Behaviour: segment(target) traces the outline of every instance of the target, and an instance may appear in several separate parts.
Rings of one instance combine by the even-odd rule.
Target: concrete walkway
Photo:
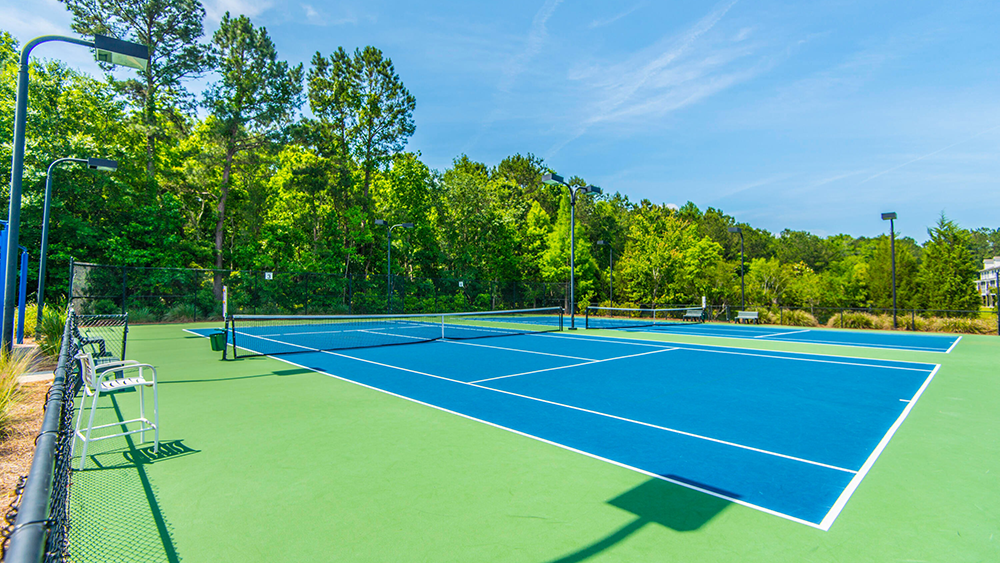
[[[54,378],[54,371],[38,371],[36,372],[31,372],[21,375],[18,379],[21,384],[31,383],[47,381],[52,381]]]

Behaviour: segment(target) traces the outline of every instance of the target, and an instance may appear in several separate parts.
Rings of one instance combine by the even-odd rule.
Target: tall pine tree
[[[978,266],[971,252],[971,237],[967,230],[961,228],[942,214],[936,226],[928,230],[931,239],[925,246],[919,274],[919,279],[923,307],[928,309],[949,310],[979,310],[980,298],[976,290],[975,281],[978,274]]]

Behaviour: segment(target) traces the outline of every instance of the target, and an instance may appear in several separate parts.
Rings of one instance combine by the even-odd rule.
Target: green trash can
[[[211,349],[214,351],[221,351],[225,350],[227,342],[227,336],[226,332],[220,330],[220,331],[210,334],[209,337],[211,345]]]

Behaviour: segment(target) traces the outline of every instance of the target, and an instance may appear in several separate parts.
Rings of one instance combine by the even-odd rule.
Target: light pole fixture
[[[8,217],[9,229],[7,244],[7,260],[5,266],[5,284],[3,304],[3,325],[0,334],[0,346],[5,353],[12,349],[13,322],[16,294],[15,282],[21,206],[26,117],[28,104],[29,58],[33,48],[43,43],[56,41],[76,44],[95,49],[95,55],[98,61],[144,70],[149,60],[148,48],[142,45],[96,34],[94,41],[58,36],[40,36],[26,43],[20,54],[13,133],[10,200]]]
[[[542,178],[543,183],[547,185],[553,185],[564,186],[569,190],[571,198],[571,227],[570,256],[571,260],[570,269],[570,300],[571,322],[569,330],[576,330],[575,323],[575,310],[576,308],[574,287],[575,289],[575,205],[578,194],[583,193],[584,194],[589,193],[602,194],[601,188],[591,185],[580,187],[574,187],[564,181],[563,177],[553,173],[545,174]]]
[[[741,285],[741,310],[745,310],[745,288],[744,277],[745,273],[744,258],[744,236],[741,227],[736,226],[730,227],[727,230],[731,233],[737,233],[740,235],[741,249],[741,267],[740,271]]]
[[[46,184],[43,211],[43,218],[37,296],[36,334],[40,333],[43,316],[48,241],[50,208],[52,193],[52,178],[55,167],[61,163],[68,162],[87,164],[88,169],[114,172],[117,168],[117,162],[112,160],[93,158],[74,158],[68,157],[58,159],[52,162],[47,169]]]
[[[387,233],[387,314],[391,314],[391,289],[392,285],[391,262],[391,234],[393,228],[400,227],[406,229],[414,228],[414,223],[402,223],[389,226],[385,220],[375,220],[373,224],[385,226],[388,226]]]
[[[890,221],[891,260],[892,266],[892,284],[893,306],[893,327],[898,329],[897,316],[897,305],[896,282],[896,266],[894,244],[894,221],[897,217],[896,212],[887,212],[881,214],[881,219]]]
[[[609,242],[602,240],[598,240],[596,245],[603,246],[607,246],[609,250],[609,298],[610,306],[613,307],[614,306],[613,301],[613,246]]]

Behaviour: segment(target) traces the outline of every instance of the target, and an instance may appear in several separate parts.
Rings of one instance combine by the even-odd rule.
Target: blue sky
[[[374,44],[392,59],[404,83],[417,99],[416,132],[407,149],[419,151],[431,167],[443,170],[461,153],[491,165],[514,153],[535,153],[561,174],[577,176],[637,200],[718,207],[740,220],[774,231],[789,228],[821,234],[876,235],[887,230],[879,212],[898,211],[897,231],[921,240],[942,211],[965,227],[1000,226],[1000,33],[1000,2],[840,1],[780,2],[770,0],[668,3],[639,0],[619,3],[561,0],[490,2],[291,1],[205,0],[209,35],[225,10],[246,14],[272,34],[282,58],[307,64],[313,53]],[[22,41],[47,33],[69,33],[69,15],[56,0],[33,0],[31,8],[16,0],[0,0],[4,27]],[[40,57],[58,57],[85,71],[98,72],[84,49],[48,46],[36,51]],[[190,85],[200,93],[206,80]]]

